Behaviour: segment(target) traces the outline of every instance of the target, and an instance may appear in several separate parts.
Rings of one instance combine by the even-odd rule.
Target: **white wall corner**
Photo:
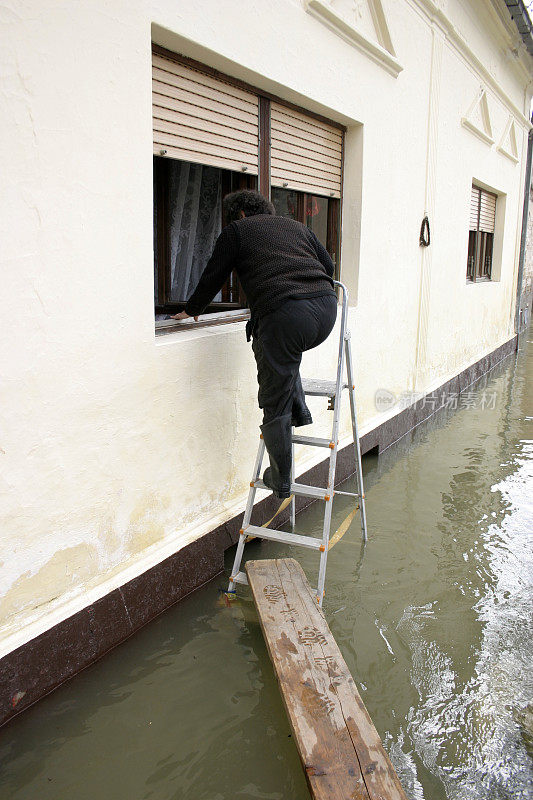
[[[382,5],[380,0],[305,0],[306,10],[342,38],[381,66],[395,78],[404,68],[397,59]],[[370,37],[355,21],[359,17],[363,18],[365,13],[371,21],[377,41]]]

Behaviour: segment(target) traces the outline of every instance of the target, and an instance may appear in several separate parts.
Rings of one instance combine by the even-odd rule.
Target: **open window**
[[[471,195],[469,237],[467,268],[467,281],[471,282],[491,280],[492,276],[496,206],[496,195],[472,184]]]
[[[280,101],[207,67],[154,46],[152,63],[153,95],[154,211],[154,271],[156,328],[162,330],[169,315],[181,311],[193,292],[211,254],[216,240],[226,222],[222,215],[222,199],[228,193],[241,189],[257,189],[271,198],[278,214],[296,219],[311,228],[329,252],[335,264],[339,262],[342,171],[344,129],[339,125]],[[235,272],[205,311],[216,321],[231,321],[246,314],[246,300]]]
[[[154,156],[154,233],[155,303],[156,319],[182,310],[195,288],[225,222],[222,210],[222,198],[230,192],[240,189],[255,189],[257,184],[256,176],[249,176],[212,166]],[[218,313],[246,308],[246,300],[236,274],[232,273],[229,279],[207,309],[205,313]]]

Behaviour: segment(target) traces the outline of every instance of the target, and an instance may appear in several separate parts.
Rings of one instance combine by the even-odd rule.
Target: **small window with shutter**
[[[473,184],[471,190],[470,216],[467,270],[467,281],[471,282],[491,280],[494,240],[496,202],[497,196]]]

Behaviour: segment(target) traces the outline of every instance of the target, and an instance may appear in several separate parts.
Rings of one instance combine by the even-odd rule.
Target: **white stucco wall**
[[[10,1],[1,11],[0,168],[2,179],[0,229],[3,300],[0,351],[2,379],[0,406],[0,655],[122,583],[237,513],[243,504],[257,443],[255,367],[242,323],[176,333],[155,339],[153,307],[151,90],[151,40],[348,124],[343,219],[342,276],[352,292],[351,318],[362,434],[383,421],[373,402],[378,387],[397,392],[430,390],[512,337],[519,240],[531,77],[509,53],[510,19],[503,27],[492,3],[439,2],[440,9],[427,0],[384,0],[383,5],[401,71],[397,78],[306,11],[304,0],[199,0],[190,4],[172,0]],[[502,194],[505,207],[498,280],[484,285],[466,285],[468,210],[472,178]],[[480,84],[486,86],[496,142],[491,148],[460,124]],[[303,374],[329,377],[335,371],[335,340],[305,357]],[[519,160],[516,165],[495,147],[509,114],[515,119]],[[424,252],[417,243],[424,210],[430,214],[432,246]],[[325,434],[330,418],[319,400],[311,403],[316,419],[315,432]],[[468,47],[456,43],[446,18],[456,23]],[[475,72],[478,58],[489,73]]]

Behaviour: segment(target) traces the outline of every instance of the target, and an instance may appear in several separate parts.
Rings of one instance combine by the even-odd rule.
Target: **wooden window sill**
[[[206,327],[218,326],[235,322],[246,321],[250,318],[250,310],[244,308],[235,310],[217,312],[200,315],[198,322],[195,322],[193,318],[180,321],[176,320],[163,320],[155,321],[155,333],[157,337],[168,333],[174,333],[180,330],[188,330]]]

